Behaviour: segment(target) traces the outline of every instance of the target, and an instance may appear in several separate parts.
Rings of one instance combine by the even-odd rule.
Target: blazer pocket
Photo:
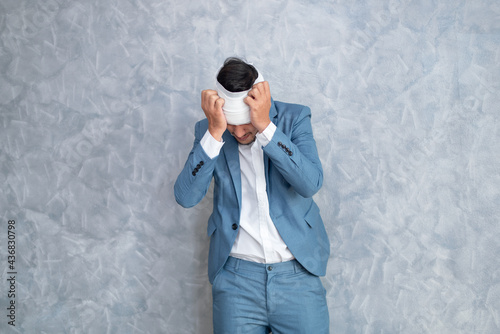
[[[318,220],[321,220],[319,207],[313,202],[310,209],[309,210],[306,214],[304,218],[304,219],[309,226],[309,227],[313,228]]]

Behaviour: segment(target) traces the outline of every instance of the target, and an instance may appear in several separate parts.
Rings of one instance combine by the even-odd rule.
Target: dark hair
[[[217,81],[226,89],[231,92],[237,92],[244,91],[250,89],[253,85],[258,76],[258,71],[251,65],[238,58],[234,57],[231,57],[226,59],[223,66],[219,72],[217,76]]]

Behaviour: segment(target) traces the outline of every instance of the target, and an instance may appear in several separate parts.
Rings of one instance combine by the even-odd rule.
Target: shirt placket
[[[272,257],[272,255],[268,225],[267,219],[269,208],[268,199],[266,191],[266,186],[264,170],[263,153],[258,142],[255,142],[251,149],[252,155],[252,161],[255,173],[256,189],[258,205],[259,231],[261,237],[265,260],[267,264]]]

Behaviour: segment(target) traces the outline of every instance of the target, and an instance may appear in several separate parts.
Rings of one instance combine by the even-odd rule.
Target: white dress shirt
[[[240,221],[238,234],[231,250],[230,256],[253,262],[264,263],[275,263],[288,261],[294,258],[273,223],[269,213],[269,202],[266,190],[266,183],[264,167],[264,156],[262,148],[270,142],[277,127],[271,122],[268,127],[261,133],[257,133],[256,139],[253,143],[246,145],[239,144],[239,163],[240,161],[242,196]],[[224,143],[213,138],[208,129],[200,143],[207,154],[212,159],[218,155]]]

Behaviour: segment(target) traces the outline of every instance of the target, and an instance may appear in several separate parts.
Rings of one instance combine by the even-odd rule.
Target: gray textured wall
[[[332,333],[498,333],[500,329],[500,153],[499,128],[500,82],[500,5],[497,0],[287,1],[167,1],[1,0],[0,5],[0,274],[0,333],[211,333],[211,293],[206,274],[208,243],[205,224],[211,209],[211,194],[193,209],[183,209],[174,202],[173,185],[193,142],[193,123],[204,116],[199,106],[201,89],[213,88],[215,71],[227,56],[239,55],[254,63],[266,77],[276,100],[306,104],[312,108],[314,131],[325,173],[324,188],[315,196],[331,239],[332,254],[324,283],[328,293]],[[15,298],[8,297],[9,283],[7,249],[9,220],[15,220]],[[15,300],[16,327],[8,325],[10,300]]]

